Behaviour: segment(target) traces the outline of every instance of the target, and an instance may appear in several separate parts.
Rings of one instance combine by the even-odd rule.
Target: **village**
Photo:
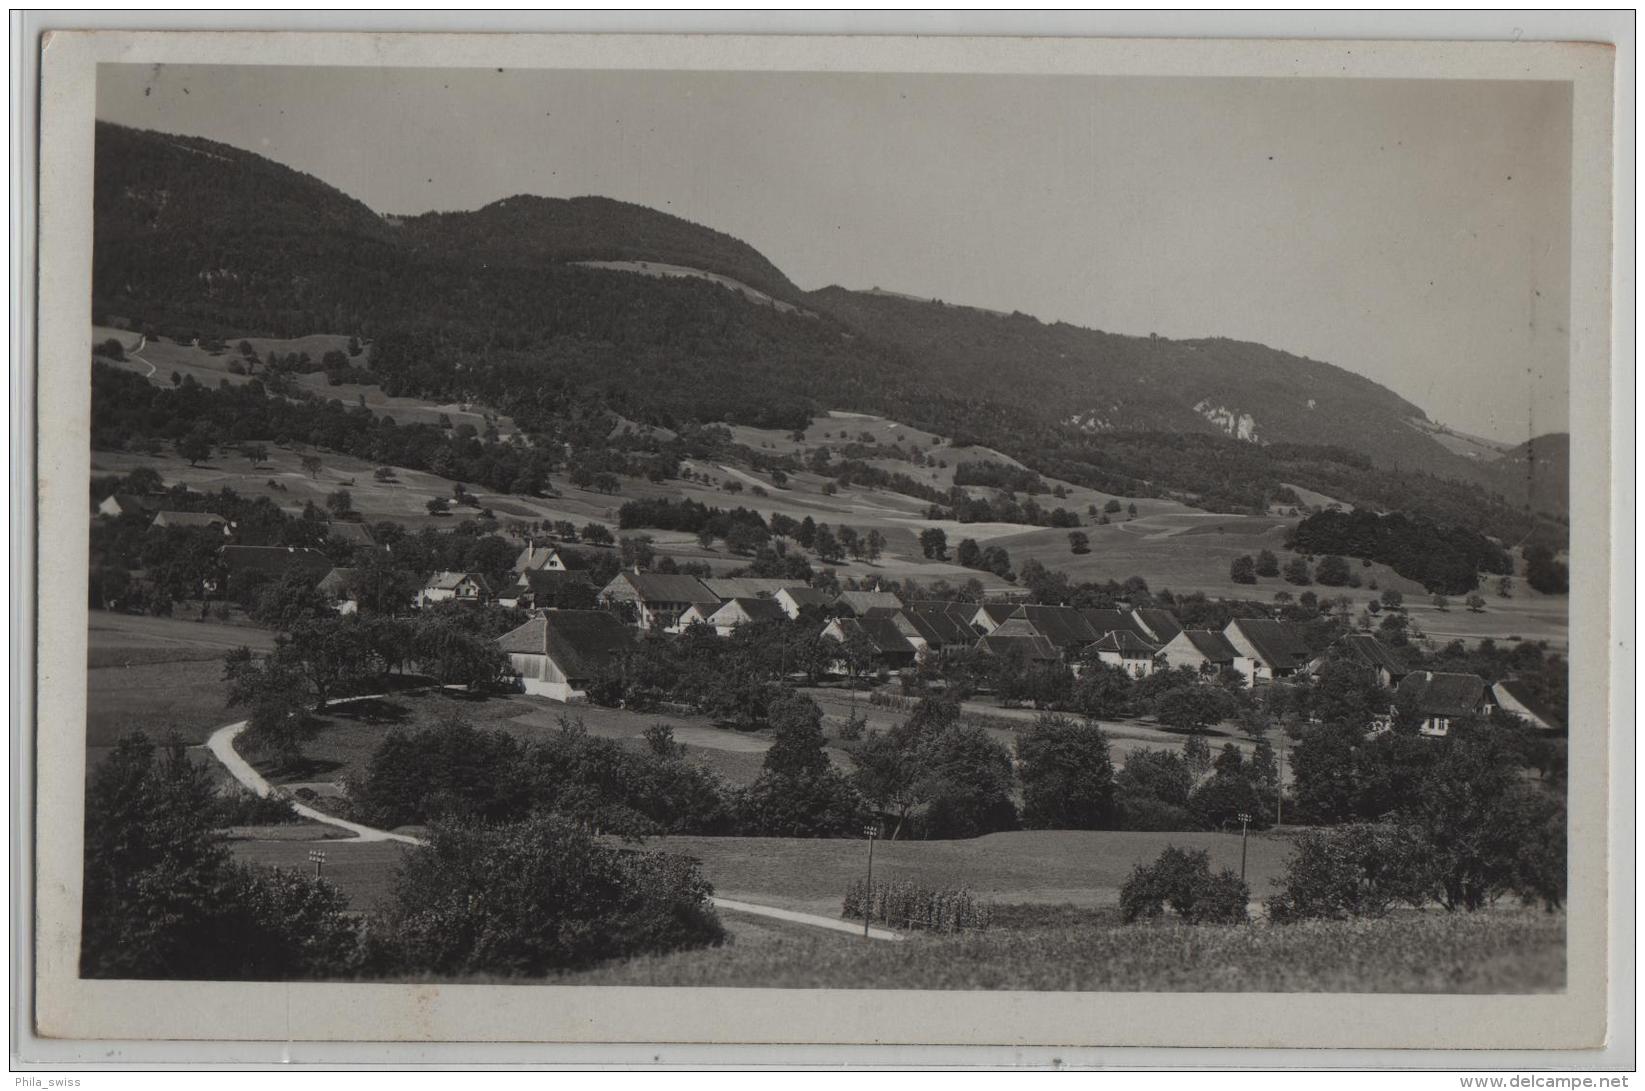
[[[112,733],[138,716],[189,733],[221,799],[243,798],[228,821],[232,857],[261,868],[316,868],[357,906],[393,898],[398,866],[451,813],[516,813],[521,790],[586,825],[699,861],[730,933],[746,942],[833,929],[862,859],[841,849],[868,831],[882,843],[880,873],[928,906],[977,903],[942,927],[978,929],[999,904],[1065,902],[1102,914],[1125,908],[1137,867],[1187,845],[1204,854],[1205,883],[1237,866],[1252,920],[1282,919],[1287,859],[1317,834],[1388,803],[1376,765],[1436,770],[1449,742],[1516,754],[1494,773],[1539,784],[1563,777],[1562,659],[1540,642],[1438,642],[1424,635],[1398,590],[1358,587],[1358,599],[1289,586],[1269,599],[1151,590],[1145,572],[1080,583],[1030,559],[1006,581],[875,575],[873,562],[824,563],[807,532],[777,512],[737,518],[784,530],[705,565],[704,535],[647,533],[633,525],[655,502],[637,503],[612,522],[485,518],[490,497],[414,529],[337,502],[291,509],[186,485],[141,467],[93,489],[93,674],[129,694],[117,708],[98,705],[91,735],[95,763],[120,752]],[[523,770],[544,762],[568,770],[557,787],[509,787]],[[913,916],[879,925],[888,938],[929,928]],[[1094,874],[1077,866],[1092,851],[1112,861]],[[150,460],[151,466],[188,479],[180,462]],[[112,575],[117,554],[144,565]],[[1368,565],[1360,582],[1398,579]],[[814,755],[788,768],[794,745]],[[736,958],[713,972],[740,975]]]
[[[904,672],[937,673],[945,657],[987,656],[1020,673],[1035,668],[1066,668],[1075,679],[1087,664],[1099,664],[1140,680],[1159,670],[1187,670],[1200,684],[1247,689],[1309,678],[1329,659],[1342,658],[1365,668],[1420,716],[1420,735],[1443,736],[1453,718],[1486,717],[1500,708],[1546,733],[1563,731],[1561,718],[1513,677],[1488,681],[1468,672],[1413,670],[1372,632],[1343,632],[1321,649],[1318,635],[1301,624],[1271,617],[1234,617],[1220,629],[1186,628],[1166,607],[1079,607],[1033,602],[1027,590],[977,602],[954,598],[919,600],[877,586],[828,592],[799,579],[698,576],[630,567],[596,587],[589,576],[612,563],[610,553],[533,537],[522,545],[501,587],[479,571],[438,571],[429,575],[406,606],[420,609],[440,603],[528,612],[530,619],[495,638],[497,647],[508,655],[515,683],[524,693],[564,703],[586,703],[591,683],[615,668],[640,639],[667,639],[697,627],[723,638],[748,623],[820,624],[819,636],[838,645],[838,654],[827,660],[827,674],[886,683]],[[361,609],[360,568],[336,567],[319,548],[224,544],[217,554],[224,583],[252,575],[305,581],[343,617]],[[201,528],[229,534],[228,520],[211,512],[159,510],[132,495],[109,495],[97,507],[104,519],[136,512],[154,528]],[[338,521],[326,524],[325,538],[369,551],[379,549],[365,523]],[[1394,722],[1392,706],[1371,728],[1386,732]],[[202,595],[221,590],[218,580],[205,579]]]
[[[281,164],[224,144],[101,125],[99,293],[92,304],[83,971],[86,977],[1111,990],[1535,992],[1563,987],[1568,735],[1571,570],[1562,433],[1486,444],[1445,432],[1393,390],[1337,366],[1247,341],[1126,334],[876,290],[802,289],[747,243],[664,212],[603,198],[511,197],[469,212],[390,218]],[[325,208],[312,256],[261,247],[242,256],[253,279],[195,275],[196,245],[135,264],[120,238],[155,246],[155,180],[212,210],[199,245],[218,246],[218,224],[267,215],[281,239]]]

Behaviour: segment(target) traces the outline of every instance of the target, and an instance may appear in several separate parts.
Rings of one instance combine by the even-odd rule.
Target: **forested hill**
[[[1126,337],[1032,319],[832,289],[803,294],[752,246],[655,210],[604,199],[509,198],[475,212],[387,218],[320,181],[247,152],[202,140],[99,124],[97,128],[93,316],[184,340],[340,333],[372,342],[371,369],[387,393],[489,404],[544,435],[569,413],[607,410],[667,428],[709,420],[793,429],[828,408],[874,412],[989,446],[1121,495],[1167,495],[1225,510],[1262,510],[1289,484],[1383,509],[1408,506],[1519,537],[1526,514],[1458,481],[1481,482],[1478,466],[1451,454],[1407,423],[1422,411],[1374,383],[1334,367],[1253,344]],[[648,276],[575,264],[593,260],[658,262],[711,271],[798,306],[765,307],[704,278]]]
[[[1553,433],[1537,437],[1506,452],[1498,459],[1485,464],[1485,468],[1495,479],[1495,490],[1512,497],[1524,496],[1532,509],[1562,515],[1569,511],[1570,435],[1566,433]]]
[[[1379,466],[1481,481],[1473,466],[1409,424],[1412,419],[1426,419],[1423,411],[1375,382],[1340,368],[1257,344],[1223,339],[1181,340],[1121,335],[978,309],[891,295],[829,288],[810,295],[811,306],[962,377],[955,385],[981,396],[1038,410],[1094,435],[1118,431],[1217,432],[1253,442],[1340,446],[1367,455]]]
[[[409,246],[436,254],[462,253],[512,265],[534,262],[567,262],[587,260],[643,261],[678,265],[728,276],[777,298],[792,301],[802,294],[776,266],[748,244],[722,233],[646,207],[601,197],[553,198],[516,195],[471,212],[432,213],[403,219],[401,229]]]

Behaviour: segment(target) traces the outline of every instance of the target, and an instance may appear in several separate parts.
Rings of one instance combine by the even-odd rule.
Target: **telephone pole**
[[[1278,770],[1276,786],[1276,829],[1283,824],[1283,806],[1286,742],[1285,731],[1281,728],[1281,744],[1278,756]]]
[[[868,851],[867,880],[865,888],[864,907],[864,939],[869,938],[869,934],[873,900],[872,881],[873,847],[878,831],[878,823],[873,823],[864,828],[868,841]]]
[[[1252,816],[1242,811],[1237,816],[1242,825],[1242,838],[1240,881],[1244,884],[1246,877],[1247,845],[1248,841],[1248,826]]]

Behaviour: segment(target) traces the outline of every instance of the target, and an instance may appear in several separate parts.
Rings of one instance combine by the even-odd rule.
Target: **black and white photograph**
[[[963,71],[290,63],[98,63],[90,128],[90,281],[77,305],[90,354],[52,364],[89,375],[74,481],[83,587],[39,611],[85,609],[84,670],[55,676],[84,690],[84,721],[51,725],[85,754],[72,978],[101,981],[1046,993],[1563,997],[1571,986],[1572,902],[1605,888],[1572,880],[1573,778],[1604,775],[1606,669],[1578,715],[1571,673],[1607,633],[1572,616],[1573,585],[1609,573],[1573,518],[1576,83],[1558,78],[1353,78]]]

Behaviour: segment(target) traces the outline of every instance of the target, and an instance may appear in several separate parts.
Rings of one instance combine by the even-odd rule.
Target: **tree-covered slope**
[[[1384,510],[1405,507],[1517,537],[1528,527],[1523,513],[1462,482],[1481,482],[1480,469],[1409,425],[1422,411],[1362,376],[1252,343],[1129,337],[1009,315],[837,289],[802,294],[757,251],[736,239],[653,210],[604,199],[510,198],[474,212],[390,219],[317,180],[249,153],[204,140],[98,125],[93,313],[178,338],[348,334],[372,341],[371,369],[388,393],[482,402],[512,416],[527,433],[552,434],[556,420],[599,409],[667,428],[711,420],[791,429],[828,408],[879,413],[948,436],[992,446],[1058,477],[1123,494],[1169,496],[1223,510],[1264,509],[1290,484]],[[593,260],[659,262],[705,269],[802,305],[799,311],[756,305],[736,291],[700,278],[653,277],[577,264]]]
[[[522,195],[500,200],[473,212],[432,213],[400,220],[405,242],[415,250],[435,255],[459,253],[509,265],[595,260],[656,262],[684,266],[731,277],[777,298],[793,300],[801,294],[788,278],[753,247],[731,236],[646,207],[595,196],[561,199]]]
[[[1424,412],[1375,382],[1340,368],[1253,343],[1221,339],[1185,340],[1119,335],[1036,319],[889,295],[830,288],[811,294],[812,305],[959,378],[955,386],[1051,416],[1092,434],[1120,431],[1216,432],[1254,442],[1338,445],[1367,455],[1383,467],[1456,472],[1459,459],[1406,422]]]

